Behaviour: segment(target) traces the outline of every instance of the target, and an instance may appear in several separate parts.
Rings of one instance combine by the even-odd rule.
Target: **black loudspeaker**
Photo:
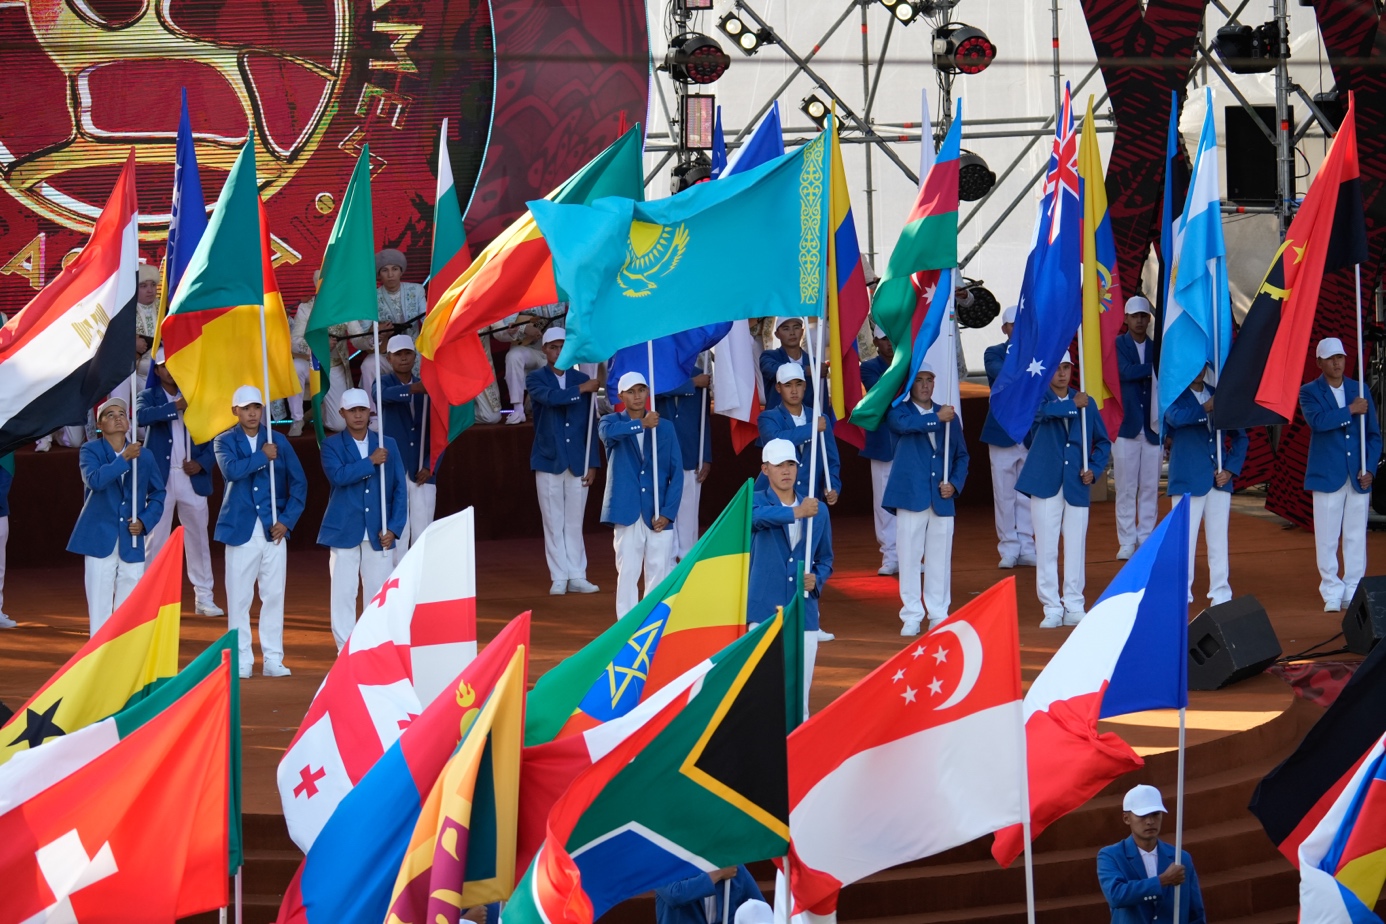
[[[1277,152],[1275,143],[1267,138],[1251,114],[1239,105],[1224,107],[1226,156],[1227,198],[1239,205],[1273,205],[1277,199]],[[1255,106],[1255,111],[1261,122],[1275,134],[1277,124],[1275,106]],[[1291,129],[1295,124],[1293,106],[1287,112]]]
[[[1342,622],[1342,629],[1349,651],[1363,655],[1368,654],[1376,644],[1386,636],[1386,576],[1372,576],[1363,579],[1354,593]]]
[[[1247,595],[1204,610],[1190,624],[1188,633],[1189,645],[1188,683],[1190,690],[1216,690],[1260,673],[1281,657],[1282,650],[1264,608],[1254,596]]]

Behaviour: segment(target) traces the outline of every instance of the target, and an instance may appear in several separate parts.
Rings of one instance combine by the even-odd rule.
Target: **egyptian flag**
[[[134,365],[135,309],[138,266],[138,217],[135,178],[135,158],[132,150],[86,245],[76,258],[0,330],[0,456],[63,426],[82,424],[89,410],[129,376]]]
[[[1226,429],[1285,423],[1294,415],[1323,275],[1367,260],[1366,234],[1355,127],[1355,107],[1350,93],[1348,110],[1328,152],[1254,300],[1222,372],[1213,421],[1217,427]]]

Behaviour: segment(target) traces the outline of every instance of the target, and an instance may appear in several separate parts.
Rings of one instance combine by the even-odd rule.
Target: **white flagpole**
[[[242,924],[243,906],[243,878],[242,880],[243,867],[238,867],[235,877],[234,885],[235,891],[235,924]]]
[[[1361,270],[1360,263],[1355,265],[1356,319],[1357,353],[1357,366],[1359,374],[1359,397],[1366,398],[1367,392],[1364,361],[1361,282]],[[1367,422],[1367,414],[1360,416],[1360,439],[1359,452],[1362,474],[1367,474],[1367,459],[1365,455],[1367,442],[1366,430]]]
[[[262,352],[262,370],[264,387],[261,425],[265,432],[265,442],[273,443],[273,431],[270,425],[270,383],[265,308],[262,303],[259,307],[259,318]],[[272,525],[278,523],[277,497],[275,481],[274,460],[270,459],[269,464],[269,482]],[[237,909],[237,919],[239,923],[240,911],[238,902]],[[239,890],[239,877],[237,883]]]
[[[1090,457],[1087,421],[1087,407],[1080,408],[1080,425],[1082,440],[1083,462],[1081,471],[1086,472],[1090,470]],[[1083,356],[1082,346],[1084,341],[1084,325],[1080,323],[1077,336],[1079,345],[1080,375],[1079,390],[1085,395],[1089,395],[1086,387],[1087,357]]]
[[[583,461],[582,466],[585,478],[586,470],[590,467],[590,461],[594,427],[597,408],[596,393],[592,392],[589,397],[589,407],[587,415],[586,437]]]
[[[138,369],[137,365],[131,376],[131,398],[128,415],[130,427],[127,437],[127,442],[139,443],[139,434],[136,419],[136,414],[138,375]],[[138,454],[131,461],[131,467],[132,497],[130,523],[138,519],[139,509]],[[130,539],[132,548],[137,548],[139,544],[139,537],[131,534]]]
[[[948,356],[950,369],[947,381],[948,386],[943,393],[945,401],[952,396],[952,381],[957,375],[957,348],[954,336],[955,332],[953,295],[950,291],[948,298],[949,309],[946,322],[948,342],[950,346]],[[942,481],[948,482],[950,475],[951,447],[951,422],[944,424],[943,470]],[[950,278],[950,285],[954,285]],[[935,399],[934,404],[939,404]]]
[[[722,924],[731,924],[731,917],[729,913],[729,909],[732,880],[731,878],[724,879],[724,889],[722,913]]]
[[[1218,293],[1217,272],[1212,274],[1212,297],[1214,364],[1214,387],[1220,385],[1221,360],[1220,341],[1220,315],[1218,309]],[[1217,471],[1221,471],[1223,467],[1223,441],[1221,429],[1214,428],[1214,432],[1216,452],[1216,461]],[[1360,318],[1360,304],[1359,306],[1359,320]]]
[[[375,394],[377,413],[377,432],[379,439],[379,447],[384,447],[383,419],[382,372],[380,357],[379,323],[376,319],[372,324],[375,370]],[[379,466],[380,472],[380,489],[381,533],[387,532],[387,494],[385,464]]]
[[[709,387],[701,390],[699,433],[697,448],[697,458],[695,462],[695,476],[701,473],[703,462],[704,441],[706,437],[706,432],[708,401],[708,396],[711,389],[711,382]],[[712,362],[710,350],[705,355],[705,364],[710,372]]]
[[[659,518],[660,512],[659,478],[657,436],[657,427],[650,430],[651,440],[651,464],[654,512],[654,518]],[[646,413],[655,410],[655,387],[653,341],[648,339],[647,344],[648,389]]]
[[[1019,727],[1020,751],[1020,794],[1023,806],[1022,832],[1024,848],[1027,924],[1035,924],[1036,918],[1033,854],[1032,845],[1031,808],[1028,779],[1028,745],[1024,723]]]
[[[428,459],[428,428],[430,407],[428,394],[423,395],[420,444],[418,456],[418,464],[414,474],[425,467],[425,463]]]
[[[808,497],[816,497],[817,448],[821,441],[818,422],[822,419],[821,370],[821,359],[823,347],[823,332],[826,325],[826,313],[817,319],[816,334],[816,343],[811,360],[814,394],[809,461]],[[812,556],[813,544],[813,518],[807,518],[805,533],[805,548],[804,565],[806,571],[810,571],[813,564]],[[806,589],[803,595],[807,598],[811,592]],[[825,462],[825,478],[829,477]]]
[[[1176,819],[1174,853],[1174,863],[1182,863],[1183,808],[1185,775],[1186,730],[1186,708],[1182,706],[1179,710],[1176,805]],[[1176,884],[1174,894],[1174,923],[1179,924],[1183,919],[1181,908],[1181,886]]]

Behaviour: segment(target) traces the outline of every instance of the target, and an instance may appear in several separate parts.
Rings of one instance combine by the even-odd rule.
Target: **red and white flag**
[[[746,322],[736,320],[728,333],[713,349],[715,372],[712,383],[714,413],[730,417],[735,451],[739,452],[758,436],[757,419],[765,404],[764,387],[759,367],[759,360],[762,349],[760,342],[751,332]]]
[[[791,884],[795,908],[825,915],[835,911],[841,887],[891,866],[930,856],[1023,820],[1027,809],[1021,789],[1026,765],[1014,578],[1008,578],[984,593],[885,663],[789,736]]]
[[[473,510],[469,509],[433,523],[410,549],[365,610],[313,700],[297,734],[278,765],[277,780],[286,823],[292,839],[306,853],[340,801],[431,702],[477,654]]]

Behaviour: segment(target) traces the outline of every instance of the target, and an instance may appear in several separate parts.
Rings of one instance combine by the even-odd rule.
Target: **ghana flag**
[[[149,694],[154,687],[177,673],[182,584],[183,530],[181,526],[174,531],[129,596],[95,635],[86,642],[0,729],[0,764],[53,738],[66,735],[111,716]]]

